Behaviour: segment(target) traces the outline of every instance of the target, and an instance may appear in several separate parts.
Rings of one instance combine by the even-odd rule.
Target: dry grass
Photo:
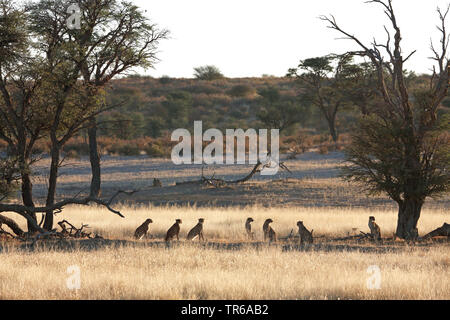
[[[269,217],[275,221],[272,225],[279,236],[287,236],[293,228],[296,232],[296,221],[300,220],[319,237],[340,237],[359,230],[368,232],[368,217],[374,214],[384,237],[390,237],[395,230],[397,215],[392,202],[382,196],[368,199],[359,187],[347,184],[337,177],[342,157],[336,153],[321,157],[309,152],[287,163],[293,174],[280,173],[277,177],[257,177],[251,182],[230,188],[217,189],[194,186],[174,186],[175,182],[198,179],[201,175],[201,166],[186,166],[176,167],[168,161],[139,158],[107,158],[102,162],[104,197],[120,189],[147,188],[155,177],[160,178],[164,186],[137,193],[134,197],[120,199],[130,201],[131,205],[114,205],[127,217],[123,219],[102,208],[92,207],[69,207],[55,217],[56,222],[66,219],[76,225],[89,224],[90,230],[106,238],[129,240],[128,244],[119,248],[105,247],[95,250],[60,251],[39,249],[33,251],[19,250],[16,245],[0,252],[0,299],[339,299],[450,299],[450,257],[448,244],[435,245],[426,247],[399,245],[401,251],[382,253],[321,251],[314,252],[282,251],[279,246],[244,247],[240,250],[207,249],[188,243],[184,240],[188,231],[197,223],[198,218],[205,218],[205,236],[209,241],[238,242],[246,240],[244,226],[246,218],[252,216],[257,242],[262,240],[262,223]],[[67,197],[89,188],[90,172],[88,161],[82,160],[62,168],[58,196]],[[427,203],[418,225],[420,235],[424,235],[448,220],[449,197]],[[167,249],[156,246],[150,246],[150,242],[161,242],[167,230],[177,218],[182,218],[181,245]],[[231,179],[243,176],[249,171],[249,167],[235,166],[217,166],[204,174]],[[47,159],[34,169],[38,174],[34,182],[37,201],[42,201],[45,188]],[[81,289],[73,291],[66,288],[67,268],[73,265],[79,266],[81,271]],[[367,267],[377,264],[381,271],[381,290],[369,290],[365,284],[368,278]],[[155,221],[150,226],[151,240],[131,241],[135,229],[148,217]],[[167,207],[166,203],[195,203],[199,206]],[[25,221],[16,215],[6,214],[19,222],[25,229]],[[152,207],[148,203],[161,204]]]
[[[376,217],[376,221],[380,225],[383,237],[391,237],[396,228],[397,212],[390,210],[379,210],[329,208],[305,208],[297,207],[275,208],[263,208],[256,206],[243,209],[229,208],[164,207],[137,206],[131,207],[125,206],[117,208],[127,217],[123,219],[103,208],[75,206],[66,208],[62,214],[58,214],[55,220],[60,221],[65,219],[78,226],[88,223],[92,231],[110,239],[132,239],[134,230],[149,217],[155,222],[150,225],[150,233],[157,238],[163,238],[168,228],[180,217],[183,221],[180,234],[183,239],[189,230],[197,223],[198,218],[205,218],[204,231],[207,239],[235,241],[244,240],[246,234],[244,228],[246,217],[252,217],[255,221],[252,226],[258,240],[263,239],[262,226],[265,219],[271,218],[275,221],[271,225],[280,236],[288,235],[292,229],[297,232],[296,222],[301,219],[308,229],[314,229],[314,236],[345,236],[355,228],[361,231],[368,232],[368,217],[372,215]],[[424,209],[418,226],[420,235],[423,235],[442,225],[448,218],[448,210],[444,209]],[[26,228],[25,219],[17,220],[22,227]],[[12,218],[17,218],[17,215],[8,214]]]
[[[2,263],[0,267],[0,298],[5,299],[339,299],[450,299],[450,280],[448,248],[435,248],[431,251],[414,250],[398,254],[324,253],[282,252],[274,248],[260,250],[223,251],[200,249],[187,246],[169,250],[127,247],[90,252],[82,251],[70,253],[60,252],[36,252],[32,254],[13,252],[1,255]],[[381,289],[369,290],[366,283],[369,276],[366,269],[371,265],[378,265],[381,271]],[[69,290],[66,285],[68,276],[67,268],[72,265],[79,266],[81,273],[81,289]]]
[[[315,229],[315,234],[331,236],[344,235],[353,228],[367,231],[367,217],[374,214],[383,231],[389,234],[394,230],[396,215],[394,211],[379,211],[356,209],[320,209],[300,208],[266,209],[255,207],[240,209],[143,207],[139,208],[122,207],[126,218],[122,219],[102,209],[79,207],[66,208],[63,216],[58,216],[57,221],[66,219],[76,224],[89,223],[93,230],[108,238],[130,239],[135,228],[149,216],[154,220],[149,232],[160,239],[176,218],[182,218],[182,246],[169,249],[150,247],[131,246],[90,251],[77,250],[73,252],[41,251],[25,252],[14,249],[0,253],[0,299],[339,299],[450,299],[450,259],[448,245],[437,245],[430,248],[405,248],[402,252],[377,254],[354,252],[282,252],[279,247],[268,247],[257,250],[248,248],[237,251],[205,249],[187,244],[184,239],[187,232],[196,222],[199,217],[205,217],[205,236],[210,239],[237,240],[244,239],[243,225],[246,217],[251,215],[255,220],[254,227],[258,239],[263,238],[260,231],[264,218],[273,217],[273,227],[280,234],[287,234],[295,225],[295,221],[302,219],[309,228]],[[438,226],[448,217],[448,213],[444,210],[424,210],[419,227],[422,234]],[[381,271],[381,290],[369,290],[365,284],[369,276],[366,269],[371,265],[378,265]],[[67,288],[66,281],[69,276],[67,268],[73,265],[79,266],[81,271],[81,289],[73,291]]]

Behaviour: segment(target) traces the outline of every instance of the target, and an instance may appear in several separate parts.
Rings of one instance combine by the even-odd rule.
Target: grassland
[[[397,214],[395,206],[385,197],[368,198],[359,187],[342,182],[337,176],[341,162],[340,155],[334,154],[323,157],[307,154],[287,163],[293,175],[282,172],[276,177],[258,177],[250,182],[236,187],[219,189],[197,186],[176,186],[176,182],[197,179],[201,176],[201,167],[172,167],[168,161],[134,158],[104,159],[104,196],[108,197],[115,189],[144,188],[132,197],[119,198],[115,205],[126,217],[121,218],[103,208],[72,206],[56,216],[56,222],[66,219],[75,225],[89,224],[90,232],[97,233],[112,241],[98,242],[92,246],[46,247],[40,241],[33,249],[21,243],[0,243],[0,299],[450,299],[450,248],[448,242],[413,245],[388,241],[395,229]],[[274,220],[272,226],[281,238],[296,230],[296,221],[303,220],[308,229],[314,229],[315,243],[320,244],[330,243],[356,247],[355,251],[325,250],[305,251],[283,250],[285,242],[271,245],[263,244],[262,223],[269,217]],[[89,182],[88,164],[84,159],[63,168],[58,194],[60,198],[74,194],[87,187]],[[419,224],[419,234],[423,235],[448,221],[450,202],[448,196],[426,203]],[[368,231],[367,220],[370,215],[375,215],[385,240],[380,244],[369,242],[342,242],[332,239]],[[213,247],[185,241],[186,235],[201,217],[206,219],[204,227],[207,243],[241,244],[237,247]],[[178,217],[183,220],[179,243],[167,248],[162,240],[166,231]],[[229,179],[247,173],[247,167],[223,167],[208,168],[206,173]],[[71,290],[66,286],[69,266],[79,266],[81,286],[79,290]],[[150,237],[138,241],[133,239],[133,231],[148,217],[154,221],[149,230]],[[371,276],[367,271],[372,264],[380,268],[380,289],[368,289],[367,282]],[[250,216],[255,220],[253,227],[256,237],[254,241],[246,240],[244,228],[245,219]],[[34,182],[37,199],[45,189],[45,172],[41,170]],[[162,179],[163,188],[150,188],[153,176]],[[14,218],[25,228],[25,221],[12,214],[5,214]],[[364,250],[368,248],[387,249],[383,251]]]
[[[245,218],[250,215],[255,219],[256,243],[262,239],[261,225],[264,218],[271,216],[274,220],[273,227],[281,235],[288,234],[298,219],[303,219],[308,227],[313,229],[320,243],[322,236],[331,237],[341,236],[352,232],[352,228],[367,231],[366,222],[368,214],[375,215],[384,232],[391,233],[395,225],[395,211],[369,211],[361,209],[303,208],[266,209],[255,207],[244,209],[141,207],[135,208],[127,207],[121,208],[126,217],[122,219],[103,209],[79,207],[71,207],[57,220],[66,219],[77,225],[89,222],[93,232],[97,232],[110,239],[128,239],[127,244],[116,247],[105,247],[94,250],[77,249],[73,250],[43,250],[25,251],[6,245],[0,256],[0,298],[7,299],[231,299],[450,299],[450,257],[448,244],[439,244],[425,247],[402,245],[402,251],[382,253],[350,252],[301,252],[295,251],[283,252],[279,246],[244,247],[239,250],[221,250],[202,247],[184,240],[188,230],[194,225],[198,217],[205,217],[205,235],[208,241],[237,242],[246,242],[243,229]],[[164,233],[177,217],[183,218],[180,245],[169,248],[150,245],[161,242]],[[424,212],[420,230],[427,232],[446,219],[449,214],[444,210],[429,210]],[[151,239],[132,241],[133,230],[148,216],[155,222],[150,226]],[[67,267],[77,265],[81,272],[81,286],[79,290],[69,290],[65,284],[68,278]],[[366,271],[370,265],[377,265],[381,272],[381,287],[377,290],[368,289],[367,282],[370,275]]]
[[[259,251],[251,250],[232,251],[204,250],[187,246],[169,250],[127,247],[94,251],[59,252],[35,252],[31,255],[20,252],[10,252],[5,256],[1,254],[2,263],[0,267],[0,298],[5,299],[450,299],[450,282],[448,248],[436,248],[431,251],[412,250],[398,254],[322,253],[296,252],[284,253],[274,248],[267,248]],[[69,290],[65,284],[69,276],[67,268],[73,265],[79,266],[81,273],[81,286],[79,290]],[[366,271],[371,264],[379,266],[381,273],[380,289],[370,290],[366,284],[370,276]]]

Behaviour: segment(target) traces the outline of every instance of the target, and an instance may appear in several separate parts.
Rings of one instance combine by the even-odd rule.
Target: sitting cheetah
[[[250,217],[248,218],[247,219],[245,224],[245,228],[249,239],[252,240],[254,239],[254,232],[252,232],[251,228],[251,224],[254,220]]]
[[[171,226],[167,232],[165,239],[167,242],[174,238],[176,235],[177,240],[179,240],[180,225],[182,222],[182,220],[181,219],[177,219],[174,225]]]
[[[313,230],[311,230],[311,232],[307,230],[308,229],[304,226],[303,221],[299,221],[298,220],[297,225],[299,229],[298,231],[300,238],[300,243],[313,243],[313,235],[312,237]]]
[[[375,222],[375,218],[374,216],[370,216],[368,225],[370,229],[371,235],[374,238],[372,239],[380,240],[381,238],[381,233],[380,228]]]
[[[268,237],[269,241],[269,242],[276,241],[276,234],[275,232],[269,224],[273,222],[273,220],[272,219],[268,219],[264,222],[263,229],[264,237],[264,241],[266,241]]]
[[[198,221],[198,224],[192,228],[189,232],[187,236],[187,240],[193,240],[197,235],[199,239],[199,241],[204,241],[203,230],[203,226],[204,218],[200,218]]]
[[[135,231],[134,236],[135,238],[140,240],[141,239],[147,234],[149,228],[149,224],[154,222],[151,220],[153,219],[146,219],[143,224],[138,227]]]

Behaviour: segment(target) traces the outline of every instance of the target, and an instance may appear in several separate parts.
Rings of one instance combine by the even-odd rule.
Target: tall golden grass
[[[82,224],[89,224],[91,231],[110,239],[132,239],[134,230],[148,218],[153,220],[149,232],[156,238],[162,239],[170,226],[179,218],[183,219],[180,235],[184,238],[189,230],[197,223],[199,218],[205,218],[204,229],[205,237],[209,239],[235,241],[247,239],[244,225],[247,217],[252,217],[255,221],[252,226],[258,241],[263,239],[262,226],[265,219],[270,218],[274,220],[272,226],[279,236],[287,236],[292,230],[297,231],[296,222],[302,220],[308,229],[314,229],[314,236],[345,236],[355,228],[359,231],[370,232],[367,224],[369,216],[375,216],[383,237],[391,237],[395,230],[397,219],[397,212],[392,210],[352,208],[310,208],[302,207],[268,208],[254,206],[241,209],[232,208],[175,207],[154,207],[146,205],[140,206],[128,206],[117,207],[126,217],[121,218],[102,207],[91,207],[77,206],[67,207],[62,213],[57,215],[55,220],[60,221],[65,219],[78,226]],[[420,218],[418,228],[421,236],[441,226],[448,218],[448,210],[442,209],[424,209]],[[26,224],[24,218],[17,221],[25,228]],[[12,219],[18,215],[9,214]]]
[[[392,211],[379,211],[358,209],[296,208],[270,209],[252,207],[244,209],[124,207],[120,209],[127,216],[124,220],[101,208],[70,207],[57,220],[67,219],[76,225],[87,222],[97,232],[108,238],[131,239],[134,229],[149,216],[154,222],[150,227],[150,232],[156,239],[161,238],[176,218],[183,218],[181,245],[169,249],[134,245],[90,251],[76,250],[71,252],[45,251],[24,252],[13,248],[0,253],[0,299],[7,299],[450,299],[450,258],[448,245],[436,245],[430,248],[406,247],[401,252],[380,254],[356,252],[282,252],[279,247],[265,247],[259,250],[248,248],[236,251],[207,249],[192,245],[184,240],[187,232],[196,222],[199,217],[205,217],[205,236],[211,240],[241,240],[245,239],[244,222],[248,215],[255,219],[254,227],[258,239],[262,239],[261,228],[264,219],[269,216],[274,220],[273,227],[280,234],[286,234],[295,227],[296,220],[303,220],[306,226],[313,229],[316,236],[324,235],[331,236],[344,235],[354,227],[367,232],[368,215],[375,215],[383,233],[390,234],[395,228],[396,213]],[[419,229],[422,234],[442,224],[449,215],[444,210],[425,210],[420,221]],[[71,290],[65,285],[70,275],[67,268],[74,265],[80,268],[81,286],[79,290]],[[372,264],[380,268],[380,289],[368,289],[367,282],[371,276],[367,271]]]

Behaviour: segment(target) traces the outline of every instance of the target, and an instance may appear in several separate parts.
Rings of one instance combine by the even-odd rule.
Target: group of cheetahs
[[[313,230],[309,231],[304,225],[302,220],[297,222],[299,238],[301,243],[313,243]],[[197,223],[189,232],[187,236],[187,240],[192,240],[198,236],[199,241],[204,241],[203,228],[204,218],[200,218]],[[276,233],[270,225],[274,221],[271,219],[266,219],[263,226],[264,241],[275,242],[277,239]],[[180,224],[183,223],[181,219],[176,219],[176,222],[168,230],[165,237],[165,241],[168,242],[176,237],[179,241]],[[133,236],[137,239],[141,239],[146,236],[149,228],[149,224],[153,223],[152,219],[147,219],[144,223],[137,228]],[[372,215],[369,219],[369,226],[372,236],[377,240],[381,239],[381,234],[379,226],[375,223],[375,219]],[[250,240],[254,240],[254,234],[251,223],[255,221],[250,216],[245,223],[245,228],[247,236]]]

